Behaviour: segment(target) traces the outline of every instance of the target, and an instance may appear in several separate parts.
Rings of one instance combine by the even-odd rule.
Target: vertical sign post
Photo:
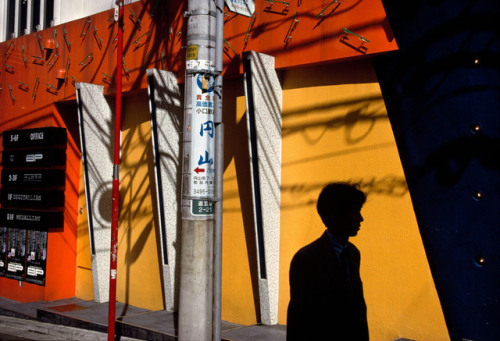
[[[185,17],[187,21],[187,39],[185,92],[183,138],[183,175],[181,212],[182,217],[180,265],[178,336],[179,341],[190,340],[199,340],[210,341],[212,336],[213,283],[214,225],[215,182],[216,162],[215,147],[216,131],[214,121],[214,95],[215,57],[216,7],[213,0],[189,0]]]

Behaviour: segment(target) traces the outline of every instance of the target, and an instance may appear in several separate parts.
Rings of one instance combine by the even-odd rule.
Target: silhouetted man
[[[290,302],[288,307],[287,328],[287,341],[298,340],[304,341],[311,340],[331,340],[364,341],[369,339],[365,304],[359,271],[360,265],[360,252],[352,243],[348,242],[349,237],[356,236],[363,219],[360,212],[366,198],[365,194],[355,185],[344,183],[331,183],[324,187],[318,198],[317,210],[323,222],[327,229],[320,238],[299,250],[292,259],[290,270]]]

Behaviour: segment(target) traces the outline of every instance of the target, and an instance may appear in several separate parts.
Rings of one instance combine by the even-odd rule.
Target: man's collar
[[[327,235],[335,250],[339,253],[340,253],[347,247],[347,243],[346,245],[341,244],[329,230],[327,228],[326,232],[326,236]]]

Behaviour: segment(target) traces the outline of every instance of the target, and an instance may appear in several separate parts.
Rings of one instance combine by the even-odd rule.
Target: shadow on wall
[[[124,314],[128,304],[138,305],[133,299],[138,291],[145,290],[137,276],[143,276],[142,272],[137,274],[137,267],[132,270],[134,264],[150,268],[145,271],[153,271],[162,274],[161,263],[161,250],[159,234],[157,230],[158,222],[154,184],[154,162],[152,150],[150,126],[150,118],[147,93],[145,91],[128,98],[124,98],[123,105],[124,110],[122,125],[122,130],[120,196],[120,227],[119,254],[123,256],[125,266],[124,294]],[[157,300],[164,299],[161,276],[157,283],[148,283],[148,290],[162,294]],[[147,247],[148,241],[155,236],[156,244],[156,250]],[[153,268],[154,263],[158,263],[158,269]]]
[[[340,150],[328,150],[320,151],[315,155],[301,155],[296,159],[282,164],[283,171],[289,167],[303,166],[313,161],[329,160],[336,157],[365,152],[382,153],[385,148],[394,146],[393,142],[383,142],[367,145],[361,143],[371,135],[376,124],[380,121],[388,122],[384,101],[380,95],[366,95],[350,99],[332,100],[288,110],[283,112],[282,139],[300,135],[308,145],[314,146],[325,138],[325,134],[335,131],[342,132],[347,148]],[[259,309],[257,259],[252,204],[252,191],[247,126],[247,111],[239,120],[237,110],[237,98],[244,96],[243,81],[229,80],[231,90],[226,90],[224,101],[225,146],[224,163],[226,168],[233,158],[237,172],[235,177],[225,177],[226,182],[236,181],[238,190],[224,191],[224,212],[241,212],[243,221],[252,285],[255,312],[258,320],[260,315]],[[288,84],[285,90],[337,84],[368,83],[377,83],[374,73],[356,72],[352,74],[341,72],[336,77],[320,74],[316,78],[309,75],[307,70],[293,70],[301,75],[302,82]],[[370,177],[346,179],[360,184],[363,191],[369,195],[374,194],[396,197],[404,197],[408,191],[405,177],[389,174],[381,177]],[[316,199],[311,200],[311,193],[316,193],[324,186],[323,182],[305,181],[301,183],[296,180],[292,185],[281,184],[281,196],[293,194],[294,200],[293,204],[281,204],[282,210],[292,210],[300,207],[316,205]],[[309,129],[315,129],[316,134],[312,136],[307,135]],[[264,92],[272,87],[265,83],[262,87]],[[239,205],[231,206],[231,200],[239,200]],[[358,65],[356,61],[348,66],[355,69]],[[287,78],[286,73],[281,78]],[[258,155],[262,158],[267,155]]]

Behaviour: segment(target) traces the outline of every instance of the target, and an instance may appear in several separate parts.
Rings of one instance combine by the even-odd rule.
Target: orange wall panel
[[[286,5],[261,0],[257,0],[255,16],[250,18],[228,12],[225,17],[224,36],[226,42],[224,46],[225,77],[233,77],[241,72],[241,55],[246,51],[253,50],[275,56],[277,69],[303,65],[359,58],[397,49],[382,4],[380,0],[331,3],[331,1],[299,1]],[[74,81],[104,85],[105,93],[112,94],[115,88],[116,68],[116,40],[118,25],[112,19],[113,9],[91,16],[0,43],[0,56],[2,68],[0,72],[0,102],[3,108],[14,109],[18,114],[27,113],[55,102],[75,98]],[[124,44],[123,91],[128,91],[146,88],[146,69],[152,67],[170,70],[178,73],[179,78],[183,79],[185,38],[186,32],[185,1],[160,2],[155,6],[150,2],[137,2],[125,7],[124,30]],[[355,35],[345,35],[344,27],[369,41],[364,42]],[[322,10],[324,15],[316,17]],[[0,130],[2,123],[5,119],[0,119]]]
[[[0,278],[1,295],[24,301],[68,297],[75,293],[77,213],[80,178],[80,158],[75,101],[75,81],[103,85],[105,94],[111,95],[115,92],[116,66],[116,38],[118,26],[112,19],[113,9],[92,16],[0,43],[0,131],[47,126],[68,127],[68,141],[65,222],[63,231],[50,231],[48,244],[50,252],[65,256],[55,260],[54,254],[48,256],[47,273],[47,284],[45,288],[25,283],[21,289],[16,281]],[[238,77],[241,72],[241,55],[246,51],[253,50],[275,56],[277,68],[291,68],[304,65],[360,58],[397,49],[380,0],[331,2],[330,0],[302,1],[290,2],[288,6],[278,2],[257,0],[255,16],[251,18],[229,13],[225,16],[224,35],[226,41],[224,59],[224,78]],[[176,72],[181,82],[184,74],[186,22],[186,1],[179,0],[154,2],[144,0],[126,6],[124,22],[124,68],[119,71],[123,76],[123,91],[131,94],[146,89],[146,69],[152,67]],[[345,36],[343,27],[369,40],[364,42],[355,35]],[[316,17],[329,4],[322,17]]]
[[[240,54],[246,51],[253,50],[274,56],[277,69],[361,57],[397,49],[397,45],[392,36],[381,1],[377,0],[365,1],[343,1],[335,2],[327,1],[305,1],[289,2],[288,7],[278,2],[256,1],[255,18],[249,18],[229,13],[225,18],[224,35],[228,43],[225,47],[227,63],[237,59],[234,52]],[[343,27],[370,41],[364,42],[354,35],[346,36]],[[322,12],[321,16],[317,15]]]

